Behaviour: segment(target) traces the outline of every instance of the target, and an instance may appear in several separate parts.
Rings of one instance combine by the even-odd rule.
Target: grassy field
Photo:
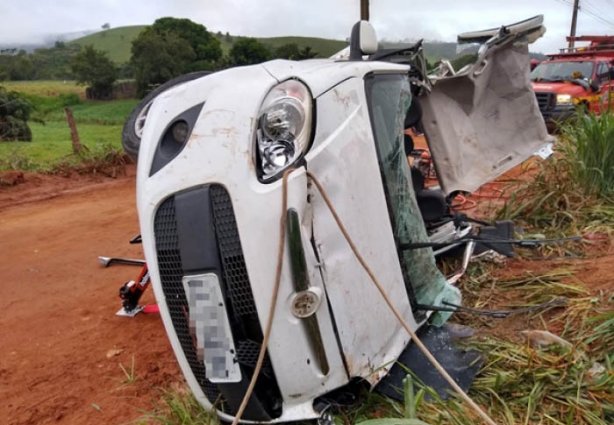
[[[16,91],[31,96],[52,97],[69,94],[76,94],[81,98],[85,98],[85,86],[81,85],[77,85],[75,81],[40,80],[38,81],[4,81],[0,84],[8,90]]]
[[[31,123],[30,125],[33,135],[33,142],[0,142],[0,170],[13,169],[36,171],[51,171],[57,164],[66,160],[72,155],[72,149],[70,131],[65,121],[52,121],[45,124]],[[78,130],[81,142],[91,150],[95,150],[106,146],[121,150],[121,135],[122,125],[117,124],[113,125],[78,124]]]
[[[59,163],[66,162],[72,154],[72,147],[70,133],[65,116],[64,107],[69,105],[73,112],[81,142],[91,152],[97,152],[103,149],[121,150],[121,133],[124,121],[139,100],[95,101],[80,100],[74,95],[82,96],[84,88],[71,82],[41,81],[32,82],[12,82],[5,85],[10,89],[25,93],[36,108],[33,114],[33,119],[29,123],[33,136],[32,142],[0,142],[0,170],[17,169],[37,171],[52,171]]]
[[[131,54],[131,48],[132,42],[146,26],[125,26],[111,29],[95,33],[78,39],[71,42],[83,46],[92,45],[95,49],[104,51],[108,53],[109,58],[119,65],[129,61]]]

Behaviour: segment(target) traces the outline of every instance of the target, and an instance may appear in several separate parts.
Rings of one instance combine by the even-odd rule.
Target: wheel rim
[[[153,100],[144,105],[146,106],[141,109],[135,120],[134,129],[136,136],[140,139],[142,136],[144,126],[146,122],[147,115],[153,101]]]

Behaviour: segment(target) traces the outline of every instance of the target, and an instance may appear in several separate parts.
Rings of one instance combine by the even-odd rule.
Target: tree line
[[[38,49],[31,53],[14,49],[6,49],[0,52],[0,80],[69,79],[74,79],[89,86],[94,97],[99,98],[108,98],[114,83],[119,78],[135,78],[137,87],[137,93],[141,96],[154,87],[179,75],[198,70],[208,70],[213,71],[235,66],[255,64],[276,58],[296,60],[313,58],[318,54],[309,47],[300,48],[296,43],[290,43],[273,49],[254,38],[244,37],[231,37],[227,34],[226,39],[234,41],[227,55],[223,54],[220,40],[208,31],[206,27],[190,20],[167,17],[159,19],[140,33],[132,43],[130,62],[118,67],[108,57],[106,53],[89,46],[81,47],[76,44],[58,42],[51,48]]]

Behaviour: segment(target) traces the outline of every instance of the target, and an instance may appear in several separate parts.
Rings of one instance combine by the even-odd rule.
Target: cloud
[[[209,30],[227,32],[237,35],[268,37],[286,35],[312,36],[329,38],[346,39],[353,23],[359,19],[359,0],[107,0],[99,0],[94,3],[80,0],[5,0],[0,3],[0,43],[31,42],[45,34],[73,32],[99,28],[108,21],[112,27],[129,25],[150,24],[157,18],[165,16],[184,17],[205,25]],[[371,19],[380,37],[390,40],[426,38],[453,41],[459,32],[498,26],[539,14],[544,14],[548,31],[545,38],[538,42],[535,47],[545,51],[551,51],[565,44],[564,36],[568,33],[572,6],[566,6],[562,0],[517,0],[513,1],[477,0],[468,1],[448,0],[371,0]],[[614,26],[606,24],[581,11],[578,21],[578,34],[602,34],[614,32]],[[610,10],[606,0],[592,0],[595,10]]]

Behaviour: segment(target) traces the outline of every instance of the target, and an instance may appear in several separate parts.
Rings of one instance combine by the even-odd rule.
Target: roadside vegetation
[[[32,142],[8,141],[0,142],[0,170],[13,170],[47,172],[67,172],[70,167],[84,171],[92,168],[92,164],[98,164],[95,168],[100,168],[100,162],[106,157],[111,165],[125,160],[121,146],[121,132],[125,119],[136,104],[138,100],[90,101],[82,99],[83,88],[73,83],[51,82],[36,82],[31,84],[21,83],[13,83],[8,86],[25,94],[21,95],[32,105],[29,124],[32,135]],[[79,156],[72,152],[70,131],[66,121],[64,107],[70,107],[74,115],[81,142],[86,148]]]
[[[601,233],[612,234],[614,227],[614,116],[607,114],[599,116],[588,114],[579,117],[575,122],[567,124],[563,127],[553,155],[549,160],[541,162],[535,175],[515,191],[509,201],[500,213],[500,217],[523,221],[530,228],[545,230],[553,235],[570,234],[581,234],[589,236]]]

